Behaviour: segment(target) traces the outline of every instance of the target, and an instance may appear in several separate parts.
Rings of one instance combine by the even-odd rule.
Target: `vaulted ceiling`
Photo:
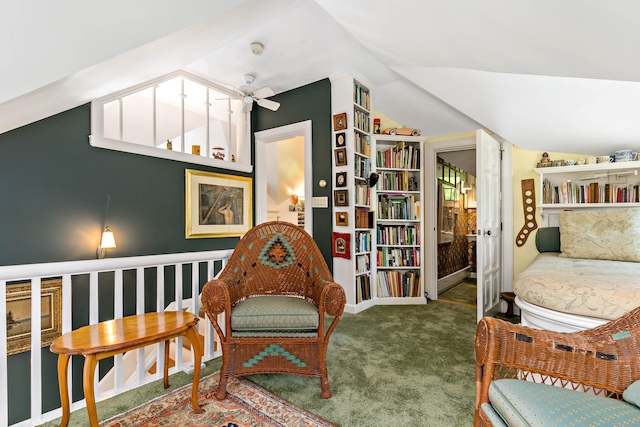
[[[242,76],[248,73],[256,75],[255,87],[270,86],[277,94],[348,70],[356,70],[375,84],[374,109],[403,124],[422,129],[423,135],[436,136],[464,132],[483,127],[524,149],[604,155],[623,148],[640,149],[640,55],[636,54],[640,33],[640,3],[633,0],[518,0],[444,0],[346,0],[112,0],[107,2],[95,0],[24,1],[0,4],[0,83],[0,133],[12,129],[181,68],[214,81],[237,86],[244,84]],[[248,45],[256,40],[266,45],[263,55],[252,55]]]

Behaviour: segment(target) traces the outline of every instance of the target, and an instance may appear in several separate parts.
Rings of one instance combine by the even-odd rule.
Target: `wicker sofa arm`
[[[571,333],[562,333],[535,329],[512,324],[498,319],[486,317],[479,322],[475,338],[475,359],[477,367],[477,396],[480,403],[488,401],[488,388],[491,381],[498,378],[515,378],[531,380],[538,382],[549,380],[553,383],[581,385],[587,388],[593,388],[597,395],[602,392],[607,396],[620,398],[623,391],[634,381],[640,377],[640,329],[635,323],[636,319],[640,320],[640,312],[636,309],[619,319],[590,330]]]

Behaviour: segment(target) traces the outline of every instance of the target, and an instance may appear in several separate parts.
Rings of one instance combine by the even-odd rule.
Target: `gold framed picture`
[[[334,126],[334,131],[337,131],[342,130],[347,128],[347,117],[346,113],[341,113],[333,116]]]
[[[348,226],[348,212],[336,212],[335,215],[336,225],[339,226]]]
[[[346,166],[347,164],[346,152],[346,148],[339,148],[334,150],[335,158],[335,162],[336,166]]]
[[[347,206],[349,205],[348,196],[348,190],[334,190],[334,206]]]
[[[242,236],[252,227],[252,178],[206,172],[195,170],[185,169],[185,232],[186,238],[204,238]]]
[[[7,356],[31,350],[31,318],[31,282],[7,285],[6,290],[7,349]],[[62,279],[41,281],[41,347],[47,347],[62,333]]]

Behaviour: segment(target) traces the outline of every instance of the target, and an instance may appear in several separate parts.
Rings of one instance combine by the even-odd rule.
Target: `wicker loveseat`
[[[640,355],[640,307],[620,318],[586,331],[567,333],[545,331],[512,324],[498,319],[486,317],[479,322],[475,338],[476,386],[475,426],[640,426]]]
[[[223,358],[219,386],[215,397],[225,399],[227,382],[230,375],[241,376],[252,374],[279,373],[320,377],[322,398],[331,397],[326,366],[326,357],[328,341],[343,312],[346,300],[343,288],[334,282],[326,263],[311,236],[300,228],[290,223],[273,221],[258,225],[243,236],[218,279],[209,281],[202,290],[202,305],[221,340]],[[329,327],[325,329],[325,315],[332,319]],[[224,322],[218,323],[219,314],[223,314]]]

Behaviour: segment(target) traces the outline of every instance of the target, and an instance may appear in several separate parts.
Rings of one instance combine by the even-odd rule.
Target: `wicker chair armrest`
[[[346,302],[346,296],[344,290],[341,285],[333,281],[323,280],[317,288],[314,292],[314,294],[318,294],[317,290],[319,290],[319,297],[316,301],[320,310],[323,310],[328,315],[334,317],[338,317],[342,315]]]
[[[206,311],[216,316],[226,311],[230,312],[233,303],[230,290],[231,284],[221,278],[211,280],[204,285],[201,298],[203,307]]]
[[[479,322],[475,338],[475,359],[479,376],[486,375],[492,376],[483,380],[483,388],[495,377],[512,377],[513,372],[537,374],[604,390],[610,395],[620,393],[640,376],[640,329],[636,327],[632,329],[624,329],[630,325],[626,320],[615,321],[594,329],[571,333],[562,333],[536,329],[513,324],[498,319],[486,317]],[[611,327],[614,323],[624,328],[617,330]]]

